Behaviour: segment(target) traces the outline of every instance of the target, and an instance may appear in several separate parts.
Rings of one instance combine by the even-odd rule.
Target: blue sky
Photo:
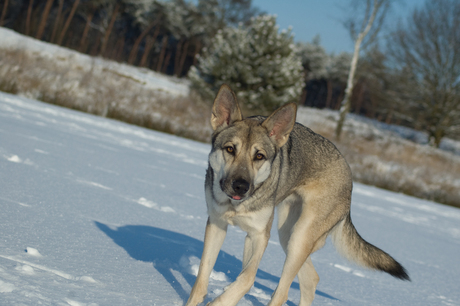
[[[328,53],[339,53],[343,51],[353,52],[353,43],[348,32],[343,26],[341,22],[345,18],[347,13],[343,11],[343,7],[349,0],[253,0],[253,5],[268,13],[277,15],[277,21],[281,29],[285,29],[292,25],[296,41],[311,41],[318,33],[321,38],[321,45],[325,48]],[[413,8],[423,3],[423,0],[401,0],[394,3],[389,20],[393,23],[397,21],[399,17],[405,17],[412,12]]]

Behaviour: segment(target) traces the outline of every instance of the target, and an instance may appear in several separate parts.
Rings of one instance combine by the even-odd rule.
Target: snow
[[[173,136],[7,94],[0,93],[0,283],[0,305],[183,305],[187,299],[196,276],[202,249],[206,215],[203,182],[210,146]],[[311,257],[321,279],[313,305],[460,305],[459,275],[460,233],[460,213],[458,209],[355,183],[352,207],[352,219],[363,237],[392,255],[406,267],[413,282],[402,282],[382,273],[370,271],[351,264],[337,254],[330,243]],[[275,228],[257,274],[255,285],[238,305],[266,305],[279,280],[284,257]],[[211,278],[205,303],[217,296],[240,273],[244,232],[231,226]],[[296,279],[291,288],[287,305],[298,305],[300,295]]]
[[[140,68],[125,64],[90,56],[76,51],[28,37],[15,32],[9,29],[0,27],[0,49],[11,50],[27,50],[28,54],[32,54],[36,57],[47,59],[55,59],[55,64],[59,64],[65,66],[69,70],[77,71],[81,70],[86,71],[95,70],[106,71],[110,71],[143,85],[143,88],[151,89],[156,91],[174,96],[188,96],[190,92],[188,80],[180,79],[166,76],[162,74],[146,69]],[[68,84],[70,88],[75,86],[71,84]]]

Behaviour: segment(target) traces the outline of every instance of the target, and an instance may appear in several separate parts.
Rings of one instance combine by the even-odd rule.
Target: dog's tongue
[[[241,200],[241,197],[239,196],[233,196],[232,198],[235,200]]]

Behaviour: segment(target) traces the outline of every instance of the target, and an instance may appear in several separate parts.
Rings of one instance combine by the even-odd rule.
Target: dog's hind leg
[[[347,204],[348,199],[342,199],[337,196],[337,190],[341,188],[330,188],[331,183],[327,184],[317,184],[313,184],[305,185],[298,189],[281,203],[278,207],[280,241],[287,254],[279,284],[269,304],[271,306],[280,306],[287,300],[289,288],[296,275],[300,272],[301,291],[303,287],[302,306],[311,304],[316,284],[319,279],[310,261],[309,256],[323,246],[330,230],[343,216],[348,207]]]
[[[309,258],[310,254],[322,247],[325,241],[326,235],[319,235],[315,230],[321,225],[315,220],[307,220],[303,211],[301,216],[294,226],[287,246],[286,258],[278,287],[275,291],[269,304],[271,306],[280,306],[287,301],[289,288],[295,277]],[[317,279],[315,281],[315,274],[309,275],[314,269],[309,261],[302,272],[300,280],[304,289],[303,297],[304,301],[309,296],[314,297],[315,284]],[[309,305],[312,301],[307,301],[301,305]]]
[[[302,266],[297,275],[299,280],[300,289],[301,295],[299,306],[307,306],[311,304],[315,296],[316,287],[319,281],[319,277],[314,267],[310,255]]]
[[[291,196],[278,206],[278,230],[280,241],[284,251],[287,253],[288,243],[290,239],[293,227],[298,220],[301,213],[301,205],[295,205],[296,200],[295,196]],[[300,269],[297,275],[298,276],[301,294],[301,298],[299,306],[307,306],[311,304],[315,296],[316,285],[319,281],[319,277],[314,267],[310,255],[300,268]]]

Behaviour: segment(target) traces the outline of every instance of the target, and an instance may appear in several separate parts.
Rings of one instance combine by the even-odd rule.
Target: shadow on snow
[[[102,223],[95,222],[96,226],[109,237],[118,245],[125,249],[130,256],[135,259],[146,262],[152,262],[156,270],[161,273],[183,301],[188,300],[189,292],[185,291],[180,283],[170,270],[178,271],[188,283],[192,287],[197,277],[189,273],[188,269],[180,266],[180,261],[183,256],[187,258],[194,256],[200,259],[203,246],[203,242],[189,236],[167,230],[149,226],[131,225],[120,227],[114,230]],[[235,281],[241,270],[242,262],[234,256],[222,251],[220,251],[214,270],[218,272],[223,272],[231,282]],[[257,273],[257,278],[268,280],[278,284],[280,278],[269,273],[259,269]],[[273,294],[273,290],[255,281],[254,286],[262,290],[269,295]],[[251,301],[253,305],[264,305],[256,299],[258,298],[246,293],[245,299]],[[316,290],[316,294],[330,299],[339,300],[323,292]],[[299,284],[295,281],[290,288],[299,289]],[[295,304],[288,300],[287,305],[294,306]]]

